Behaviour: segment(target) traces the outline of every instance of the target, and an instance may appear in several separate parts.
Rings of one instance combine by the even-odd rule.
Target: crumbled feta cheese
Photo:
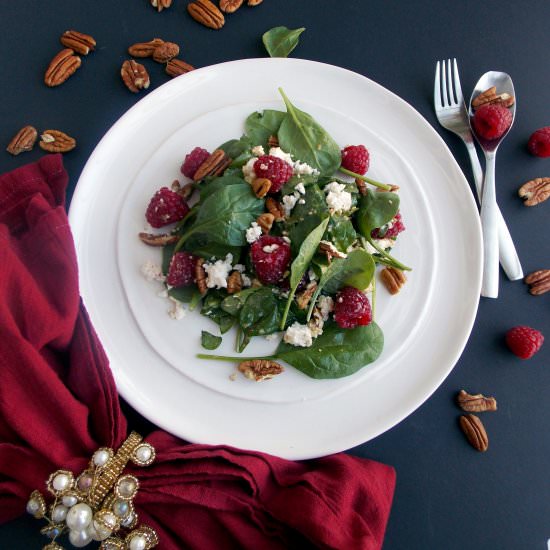
[[[299,199],[298,202],[298,204],[305,204],[306,201],[303,199]]]
[[[152,262],[148,260],[141,267],[141,271],[142,275],[146,278],[146,280],[150,282],[155,281],[164,282],[165,276],[163,275],[161,266]]]
[[[284,335],[284,342],[294,346],[303,347],[310,347],[313,342],[312,334],[310,328],[297,322],[293,323],[286,331]]]
[[[251,280],[246,274],[242,273],[241,274],[242,287],[249,287],[252,285],[252,281]]]
[[[294,164],[293,169],[295,175],[319,175],[319,170],[315,169],[306,163],[301,162],[297,160]]]
[[[272,147],[269,151],[269,155],[272,156],[279,158],[286,162],[292,166],[294,165],[291,155],[285,152],[279,147]]]
[[[326,193],[327,191],[326,202],[330,209],[336,212],[341,212],[350,211],[352,204],[352,194],[346,191],[345,190],[346,185],[335,182],[330,182],[325,188]]]
[[[372,239],[380,248],[384,249],[391,248],[395,245],[396,241],[395,239],[388,238],[384,239]],[[379,252],[368,242],[366,242],[366,251],[370,254],[376,254]]]
[[[266,335],[265,338],[268,341],[272,341],[277,339],[278,337],[278,333],[271,333],[273,334]]]
[[[265,155],[265,153],[264,149],[262,145],[257,145],[251,149],[252,154],[258,157]]]
[[[260,238],[262,234],[262,230],[260,226],[259,226],[257,222],[252,222],[251,226],[247,229],[246,230],[246,238],[247,242],[251,244],[253,243]]]
[[[244,265],[242,264],[235,264],[232,268],[242,274],[245,270],[246,269]]]
[[[334,301],[331,296],[320,295],[317,301],[316,305],[319,309],[323,321],[327,321],[329,317],[330,312],[332,312],[334,308]]]
[[[305,194],[306,192],[304,185],[301,181],[300,183],[299,183],[295,186],[295,190],[301,194]]]
[[[308,271],[308,277],[310,281],[314,281],[318,280],[318,278],[314,270],[310,268]]]
[[[269,254],[275,251],[279,248],[279,245],[275,244],[270,244],[272,245],[267,245],[263,247],[262,251]]]
[[[291,241],[289,237],[285,235],[282,237],[285,242],[289,244],[291,243]]]
[[[207,275],[206,283],[208,288],[227,288],[227,279],[232,268],[232,262],[233,258],[232,254],[227,254],[225,260],[218,260],[213,263],[204,263],[203,267]]]
[[[255,178],[256,180],[256,175],[254,169],[254,163],[255,163],[257,159],[256,157],[252,157],[242,168],[244,180],[251,184]]]
[[[291,212],[295,206],[297,202],[300,197],[300,193],[295,193],[291,195],[287,195],[283,196],[282,200],[282,204],[284,212],[286,216],[289,216]]]
[[[171,319],[177,320],[181,320],[186,314],[183,304],[178,300],[172,297],[168,297],[171,302],[171,308],[168,312]]]
[[[319,336],[323,334],[324,321],[319,317],[315,315],[308,323],[308,327],[310,330],[313,338],[317,338]]]

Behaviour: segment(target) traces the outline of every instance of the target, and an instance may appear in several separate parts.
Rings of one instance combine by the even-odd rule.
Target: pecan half
[[[525,206],[534,206],[546,200],[550,197],[550,177],[545,177],[541,178],[536,178],[527,182],[520,187],[518,191],[518,194],[521,198],[526,199],[524,203]]]
[[[179,239],[178,235],[164,234],[153,234],[144,232],[140,232],[139,237],[142,242],[150,246],[159,247],[164,246],[168,244],[172,244],[176,243]]]
[[[458,406],[467,412],[474,412],[497,411],[497,403],[495,397],[486,397],[481,394],[472,395],[461,389],[456,398]]]
[[[187,73],[195,69],[193,66],[181,60],[177,59],[172,59],[167,62],[165,69],[165,72],[173,78]]]
[[[267,142],[270,147],[278,147],[279,145],[278,137],[274,135],[270,135]]]
[[[382,281],[390,293],[390,294],[394,295],[398,293],[406,281],[405,274],[400,270],[393,267],[386,267],[380,271],[380,276]]]
[[[247,5],[253,7],[258,5],[262,3],[263,0],[248,0]]]
[[[362,195],[367,195],[368,188],[366,182],[365,182],[359,178],[355,178],[355,182],[359,192]]]
[[[239,271],[233,271],[229,276],[227,280],[227,294],[233,294],[239,292],[242,288],[242,279],[241,275]]]
[[[195,190],[195,185],[192,183],[188,183],[182,186],[180,184],[178,180],[174,180],[171,186],[172,191],[180,195],[183,199],[187,201],[191,197]]]
[[[153,60],[159,63],[166,63],[179,54],[180,49],[178,45],[172,42],[165,42],[155,49],[152,55]]]
[[[223,14],[214,3],[209,0],[196,0],[188,4],[187,9],[192,18],[205,26],[216,30],[222,28],[225,22],[225,19]]]
[[[275,219],[274,215],[270,213],[265,213],[260,215],[257,219],[257,223],[261,228],[263,234],[269,234]]]
[[[503,93],[497,94],[496,87],[493,86],[481,93],[476,96],[472,101],[472,108],[477,109],[483,105],[494,104],[499,104],[505,107],[509,107],[513,105],[515,101],[514,97],[509,94],[505,92]]]
[[[160,12],[164,9],[166,9],[170,7],[172,3],[172,0],[151,0],[151,5],[156,8],[158,12]]]
[[[481,421],[477,416],[470,414],[461,416],[459,420],[460,426],[468,441],[477,451],[484,452],[488,449],[488,437],[484,427]]]
[[[82,55],[88,55],[90,51],[95,50],[96,42],[92,36],[72,30],[69,30],[64,32],[60,39],[62,45],[73,50],[73,51]]]
[[[238,367],[239,371],[243,373],[249,379],[257,381],[268,380],[281,373],[284,372],[284,367],[275,361],[267,360],[252,360],[241,362]]]
[[[239,9],[243,3],[244,0],[220,0],[219,4],[220,10],[226,13],[233,13]]]
[[[9,143],[6,150],[13,155],[17,155],[23,152],[32,150],[37,138],[37,131],[34,127],[27,125],[19,130]]]
[[[67,48],[60,51],[51,61],[45,73],[44,80],[45,84],[50,87],[55,87],[65,82],[81,65],[81,57],[74,55],[74,50]]]
[[[120,73],[123,81],[127,88],[134,93],[138,93],[142,89],[147,89],[150,84],[150,79],[146,69],[142,64],[140,64],[133,60],[126,60],[122,65]]]
[[[550,269],[546,269],[544,270],[540,270],[533,272],[525,277],[524,282],[530,286],[529,292],[533,295],[540,295],[545,293],[550,290]]]
[[[303,310],[307,308],[311,299],[315,293],[317,289],[317,283],[312,280],[307,286],[305,290],[296,296],[296,301],[299,309]]]
[[[318,248],[320,252],[325,254],[329,263],[331,262],[332,258],[346,258],[348,254],[341,252],[336,248],[332,242],[324,240],[321,240]]]
[[[207,279],[206,272],[203,266],[205,262],[204,258],[200,258],[195,265],[195,281],[199,291],[202,296],[208,291],[207,283]]]
[[[127,49],[130,56],[140,58],[151,57],[156,48],[160,47],[165,42],[159,38],[155,38],[149,42],[145,42],[135,43]]]
[[[275,221],[282,221],[285,217],[284,210],[281,204],[275,199],[271,197],[268,197],[265,202],[266,207],[269,212],[274,216]]]
[[[38,145],[44,150],[51,153],[64,153],[74,149],[76,145],[76,141],[75,139],[60,131],[56,130],[45,130],[41,135],[41,140]]]
[[[193,177],[193,181],[199,181],[208,176],[218,176],[228,167],[231,162],[231,160],[224,151],[220,149],[216,149],[199,167],[196,171]]]
[[[272,185],[272,183],[269,179],[265,178],[257,178],[252,181],[251,186],[253,191],[258,198],[262,198],[266,196],[270,189]]]

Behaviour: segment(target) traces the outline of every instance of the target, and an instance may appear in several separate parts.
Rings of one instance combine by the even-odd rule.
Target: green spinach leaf
[[[278,131],[281,124],[286,115],[286,113],[282,111],[268,109],[260,112],[255,112],[248,116],[245,122],[245,132],[253,146],[258,145],[267,146],[267,143],[270,136],[277,136]]]
[[[397,194],[389,192],[375,192],[369,189],[366,195],[362,196],[359,205],[359,209],[356,214],[357,223],[359,230],[363,236],[369,238],[372,230],[383,226],[396,216],[400,203],[400,199]]]
[[[201,331],[201,344],[205,349],[210,350],[214,350],[218,348],[222,341],[222,337],[214,335],[206,331]]]
[[[227,293],[217,290],[213,291],[209,291],[207,295],[205,296],[201,310],[201,314],[209,318],[217,324],[220,328],[221,333],[224,334],[235,324],[236,318],[228,313],[221,309],[221,304]]]
[[[278,26],[267,31],[263,34],[262,39],[264,45],[270,57],[287,57],[295,48],[299,42],[299,37],[305,30],[305,28],[299,28],[293,30],[283,26]]]
[[[346,216],[333,215],[330,220],[327,230],[327,240],[331,241],[339,251],[346,253],[348,249],[357,239],[357,235],[354,226],[350,219]]]

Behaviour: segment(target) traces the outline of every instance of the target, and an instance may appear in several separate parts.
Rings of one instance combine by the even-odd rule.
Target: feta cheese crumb
[[[297,202],[300,197],[300,193],[295,193],[291,195],[287,195],[283,196],[282,200],[282,204],[284,212],[286,216],[289,216],[295,206]]]
[[[352,206],[352,196],[350,192],[345,191],[345,184],[341,184],[336,182],[330,182],[325,188],[326,193],[327,191],[326,202],[330,209],[336,212],[342,212],[349,211]]]
[[[315,169],[306,163],[301,162],[296,160],[293,167],[294,173],[296,175],[319,175],[319,170]]]
[[[292,166],[294,165],[291,155],[285,152],[279,147],[272,147],[269,151],[269,155],[272,156],[279,158],[286,162]]]
[[[142,265],[140,270],[142,274],[146,279],[146,280],[150,282],[154,281],[165,282],[165,276],[163,275],[161,266],[152,262],[148,260]]]
[[[232,268],[232,262],[233,258],[232,254],[227,254],[225,260],[218,260],[213,263],[204,263],[203,265],[204,269],[207,274],[207,278],[206,283],[208,288],[227,288],[227,279]]]
[[[272,341],[277,339],[278,337],[278,333],[271,333],[273,334],[266,335],[265,338],[268,341]]]
[[[282,237],[285,242],[289,244],[291,244],[291,241],[289,237],[285,235]]]
[[[267,245],[263,247],[262,251],[269,254],[275,251],[279,248],[279,245],[275,244],[270,244],[272,245]]]
[[[252,157],[242,168],[244,180],[251,184],[255,178],[256,180],[256,175],[254,169],[254,163],[255,163],[257,159],[256,157]]]
[[[246,274],[242,273],[241,274],[242,287],[249,287],[252,285],[252,281],[251,280]]]
[[[257,145],[251,149],[252,154],[258,157],[265,155],[265,153],[264,149],[262,145]]]
[[[314,270],[310,268],[308,271],[308,277],[310,281],[314,281],[318,280],[318,278]]]
[[[373,239],[374,242],[383,249],[391,248],[395,245],[396,241],[395,239],[388,238],[384,239]],[[366,242],[366,251],[370,254],[378,254],[378,251],[368,242]]]
[[[301,194],[305,194],[306,192],[304,185],[301,181],[300,183],[299,183],[295,186],[295,190]]]
[[[262,230],[260,226],[259,226],[257,222],[252,222],[251,226],[247,229],[246,230],[246,239],[249,244],[251,244],[258,240],[261,236],[262,234]]]
[[[288,328],[285,333],[283,338],[284,342],[294,346],[301,347],[310,347],[313,342],[312,334],[310,328],[297,322],[296,322]]]
[[[306,201],[303,199],[299,199],[298,202],[298,204],[305,204]]]
[[[181,320],[186,314],[183,304],[178,300],[172,297],[168,297],[171,302],[171,308],[168,312],[171,319],[177,320]]]
[[[242,274],[245,270],[246,269],[244,265],[242,264],[235,264],[232,268]]]
[[[319,309],[319,311],[322,316],[322,321],[327,321],[329,317],[330,312],[332,312],[334,308],[334,301],[332,297],[323,295],[320,295],[318,299],[316,304]]]

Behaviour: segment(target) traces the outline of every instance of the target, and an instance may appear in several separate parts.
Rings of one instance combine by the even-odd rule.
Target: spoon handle
[[[495,152],[486,153],[486,168],[482,191],[480,215],[483,233],[484,257],[484,264],[481,295],[485,297],[494,298],[498,298],[499,280],[499,256],[498,233],[498,209],[496,200],[495,177]]]

